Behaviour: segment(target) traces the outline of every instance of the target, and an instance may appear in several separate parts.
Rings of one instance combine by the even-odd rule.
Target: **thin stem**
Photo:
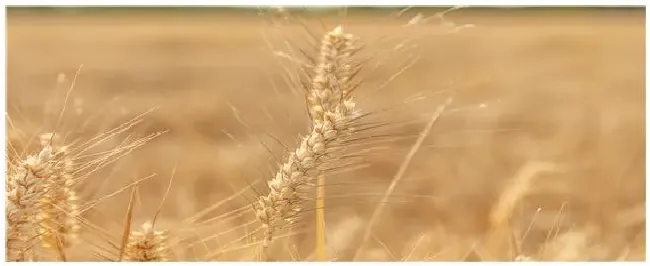
[[[398,170],[384,194],[381,201],[384,203],[393,192],[397,184],[401,179],[405,173],[412,159],[420,148],[424,140],[429,134],[434,124],[442,114],[446,108],[451,102],[451,98],[448,98],[446,102],[437,109],[435,113],[434,113],[416,141],[411,148],[411,149],[401,164]],[[354,255],[354,261],[356,261],[371,236],[373,227],[376,221],[382,213],[384,204],[380,204],[375,209],[371,217],[368,225],[362,239],[361,246],[359,247]]]
[[[318,261],[326,261],[325,248],[325,199],[325,179],[323,175],[320,175],[317,180],[318,187],[317,188],[316,211],[316,253]]]

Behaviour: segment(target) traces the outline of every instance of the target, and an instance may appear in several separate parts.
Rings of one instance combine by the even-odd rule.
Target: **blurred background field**
[[[440,25],[432,23],[418,27],[416,46],[401,54],[393,55],[366,80],[371,84],[394,73],[409,55],[419,55],[420,60],[381,92],[370,96],[366,103],[373,108],[391,105],[412,94],[458,88],[452,111],[442,117],[396,190],[395,196],[377,227],[364,259],[387,260],[465,260],[469,247],[489,230],[489,211],[523,166],[547,162],[557,168],[540,174],[513,214],[513,232],[529,231],[520,248],[527,254],[548,242],[548,235],[564,236],[572,244],[550,243],[566,253],[551,257],[580,260],[645,259],[645,43],[645,11],[641,9],[464,9],[447,14],[447,19],[459,25],[474,23],[475,27],[448,34],[435,34]],[[173,165],[178,164],[174,186],[164,208],[162,226],[169,226],[249,185],[247,181],[268,179],[276,168],[273,157],[259,142],[262,138],[279,158],[283,148],[266,136],[270,134],[292,147],[306,126],[303,102],[282,82],[282,71],[265,38],[278,46],[283,45],[279,26],[270,22],[277,14],[258,15],[257,10],[181,9],[168,10],[126,9],[113,10],[7,9],[7,111],[17,128],[29,135],[48,129],[56,119],[64,96],[77,68],[83,63],[63,124],[72,137],[87,138],[153,107],[158,107],[134,133],[138,136],[161,130],[170,131],[102,172],[83,186],[85,198],[108,193],[152,172],[160,175],[141,186],[136,219],[150,218],[164,193]],[[365,186],[336,186],[327,193],[350,196],[331,199],[327,219],[329,255],[346,261],[358,243],[344,236],[360,234],[373,207],[401,162],[413,139],[393,143],[384,154],[373,155],[371,168],[344,174],[336,180],[365,180]],[[428,16],[441,9],[412,9],[400,19],[385,19],[389,10],[349,10],[344,21],[332,12],[310,12],[300,15],[318,33],[344,22],[348,30],[368,41],[396,31],[419,11]],[[386,115],[386,119],[422,121],[402,128],[398,133],[408,137],[419,132],[439,100],[426,100]],[[125,193],[103,203],[90,217],[103,226],[118,232],[129,194]],[[296,240],[296,254],[307,260],[313,250],[313,236],[307,233]],[[227,260],[248,260],[247,253],[226,254]],[[249,202],[244,197],[230,202],[228,208],[237,208]],[[296,24],[281,27],[283,33],[300,32]],[[19,134],[9,129],[9,141],[22,142]],[[223,230],[243,222],[237,219],[214,230]],[[276,259],[291,259],[288,250]],[[378,49],[391,49],[387,44],[377,44]],[[328,27],[320,31],[319,18]]]

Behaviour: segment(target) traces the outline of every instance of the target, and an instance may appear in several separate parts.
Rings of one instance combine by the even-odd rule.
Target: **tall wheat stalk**
[[[318,60],[318,64],[314,72],[314,77],[312,81],[312,89],[308,97],[308,103],[310,107],[310,116],[312,119],[312,123],[322,123],[324,118],[321,111],[335,112],[341,103],[341,99],[350,93],[350,82],[353,69],[352,59],[352,55],[358,50],[355,45],[353,36],[344,34],[340,26],[325,35],[322,41]],[[316,205],[316,253],[318,261],[323,261],[327,260],[325,252],[325,175],[319,175],[317,182]],[[333,94],[338,88],[340,95]]]

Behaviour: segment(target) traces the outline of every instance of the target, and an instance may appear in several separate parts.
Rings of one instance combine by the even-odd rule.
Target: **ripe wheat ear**
[[[320,200],[316,205],[323,205],[323,167],[337,157],[334,153],[339,152],[336,148],[343,137],[353,134],[354,130],[354,123],[359,114],[351,92],[354,87],[352,80],[353,75],[359,67],[353,60],[353,56],[360,48],[356,44],[356,39],[353,35],[344,33],[343,28],[339,26],[324,36],[321,45],[318,63],[312,74],[312,79],[308,86],[307,95],[308,112],[311,120],[311,132],[303,138],[296,150],[290,153],[273,180],[268,182],[269,194],[261,197],[253,206],[256,212],[256,217],[265,229],[265,248],[273,239],[273,234],[280,220],[291,224],[295,224],[306,200],[298,194],[307,189],[316,182],[320,183],[319,190]],[[322,234],[322,228],[323,212],[319,216],[318,234]],[[319,243],[324,241],[321,236]]]

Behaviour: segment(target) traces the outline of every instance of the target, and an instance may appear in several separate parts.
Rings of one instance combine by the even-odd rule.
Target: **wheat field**
[[[7,15],[7,156],[9,169],[21,164],[39,178],[31,162],[49,158],[36,140],[41,133],[54,132],[77,153],[74,162],[85,163],[83,178],[73,175],[78,236],[68,243],[50,232],[36,235],[41,242],[25,248],[36,254],[12,260],[50,260],[83,261],[108,260],[333,261],[461,261],[528,260],[582,261],[645,260],[645,140],[644,136],[645,60],[644,9],[589,9],[491,10],[467,8],[446,13],[440,22],[431,16],[442,9],[407,10],[397,17],[386,11],[309,12],[290,15],[274,9],[268,11],[188,10],[51,11],[8,8]],[[290,44],[317,58],[320,37],[338,27],[365,43],[361,53],[371,59],[360,74],[361,87],[353,92],[356,105],[347,108],[371,112],[371,120],[348,133],[361,137],[342,140],[336,147],[361,152],[329,160],[323,186],[306,186],[296,224],[277,228],[269,245],[251,206],[270,192],[265,182],[272,180],[291,150],[297,150],[318,116],[302,90],[286,79],[295,76],[304,60],[286,50]],[[115,135],[100,141],[92,138],[116,127]],[[341,104],[332,100],[331,113],[339,113]],[[31,214],[43,218],[41,204]],[[75,151],[89,140],[97,145]],[[17,182],[8,171],[7,186]],[[419,13],[431,20],[412,20]],[[318,214],[324,215],[324,228],[318,222]],[[42,154],[25,161],[25,154]],[[67,171],[63,162],[54,171]],[[147,246],[146,241],[165,242]],[[157,232],[168,229],[168,237]]]

